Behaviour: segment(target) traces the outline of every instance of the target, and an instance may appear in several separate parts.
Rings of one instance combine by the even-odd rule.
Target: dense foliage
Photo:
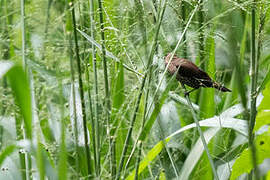
[[[0,179],[172,179],[270,179],[270,131],[269,127],[270,113],[270,30],[270,5],[268,0],[153,0],[146,1],[134,0],[88,0],[35,0],[0,0],[0,175]],[[211,88],[202,88],[193,92],[188,96],[184,96],[185,89],[176,81],[175,76],[170,76],[164,63],[164,57],[170,52],[192,61],[209,74],[211,78],[231,89],[232,93],[224,93]]]

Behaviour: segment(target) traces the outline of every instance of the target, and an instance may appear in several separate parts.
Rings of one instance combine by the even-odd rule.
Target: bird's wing
[[[191,77],[199,79],[210,80],[211,82],[211,79],[207,73],[199,69],[195,64],[190,61],[185,59],[175,58],[174,58],[172,62],[175,66],[175,67],[179,68],[178,72],[180,76],[187,77]]]

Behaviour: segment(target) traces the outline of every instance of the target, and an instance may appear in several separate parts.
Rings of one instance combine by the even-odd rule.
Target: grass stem
[[[94,79],[94,95],[93,99],[95,104],[94,107],[94,121],[95,127],[93,127],[95,130],[96,135],[95,136],[96,152],[95,157],[96,155],[96,163],[95,168],[96,172],[96,176],[99,177],[100,171],[100,152],[99,154],[100,148],[100,142],[99,123],[98,118],[99,120],[98,113],[98,104],[99,100],[98,95],[99,94],[98,89],[98,78],[97,73],[96,54],[96,49],[94,44],[91,44],[92,54],[92,60]],[[90,0],[89,5],[90,3],[90,21],[91,36],[95,41],[95,30],[94,11],[94,1],[92,0]]]
[[[203,0],[201,0],[199,4],[198,13],[198,17],[199,39],[199,58],[201,65],[202,69],[205,70],[206,70],[206,63],[204,58],[205,54],[204,47],[204,27],[203,29],[204,21],[203,4]]]
[[[197,116],[194,108],[193,107],[188,94],[186,95],[185,96],[185,97],[187,101],[189,106],[194,120],[198,131],[203,145],[207,155],[212,169],[212,171],[216,180],[219,180],[219,178],[216,170],[215,167],[214,163],[209,150],[207,146],[207,144],[205,138],[203,134],[203,132],[200,126],[199,121],[197,118]],[[186,93],[187,91],[184,85],[182,83],[182,86],[185,90]]]
[[[71,8],[72,16],[73,29],[75,45],[75,51],[77,64],[77,68],[79,77],[79,88],[80,96],[82,111],[83,124],[84,138],[84,142],[86,157],[87,164],[87,168],[88,176],[92,175],[91,174],[91,161],[89,145],[88,132],[87,126],[87,122],[85,108],[84,95],[82,78],[81,61],[80,62],[79,52],[78,41],[77,37],[76,24],[75,11],[73,1],[71,0],[70,4],[69,4]]]
[[[76,167],[77,173],[79,170],[79,147],[78,130],[77,112],[76,101],[75,84],[75,72],[73,66],[74,68],[72,57],[73,52],[72,51],[72,42],[71,37],[69,34],[68,37],[70,47],[69,50],[70,48],[69,54],[70,52],[70,61],[71,79],[72,97],[72,103],[73,101],[72,107],[73,105],[73,110],[74,128],[75,142],[76,154],[75,159],[76,157]]]
[[[26,41],[25,24],[25,1],[23,0],[19,1],[21,2],[21,21],[22,39],[22,61],[24,69],[26,73],[27,76],[28,74],[27,62],[26,57]],[[30,155],[26,153],[25,156],[25,163],[22,163],[23,167],[25,164],[26,168],[26,175],[27,179],[31,179],[32,175],[31,166],[31,159]],[[25,138],[31,139],[32,137],[32,135],[27,133],[25,133]],[[30,78],[29,79],[30,81]]]
[[[250,66],[251,64],[250,70],[251,74],[250,95],[251,102],[249,120],[249,129],[248,131],[249,135],[248,140],[249,146],[251,149],[252,161],[254,169],[255,178],[259,180],[259,175],[257,167],[256,146],[255,148],[254,141],[254,137],[253,128],[254,128],[257,111],[256,107],[256,103],[257,95],[256,97],[257,79],[257,69],[258,63],[256,57],[255,32],[255,28],[256,4],[256,0],[254,0],[253,3],[252,7],[251,22],[251,59]]]
[[[107,135],[109,139],[109,147],[110,157],[109,155],[111,172],[111,177],[114,178],[116,173],[116,160],[114,152],[115,152],[114,148],[113,138],[111,134],[111,130],[110,121],[111,117],[110,116],[111,110],[111,106],[109,88],[109,80],[107,70],[107,62],[106,57],[105,40],[104,25],[103,16],[103,9],[101,0],[98,0],[99,11],[100,29],[101,40],[101,44],[103,67],[104,78],[105,90],[105,103],[106,113]]]

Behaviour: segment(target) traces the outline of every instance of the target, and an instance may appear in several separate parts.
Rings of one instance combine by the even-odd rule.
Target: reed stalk
[[[84,64],[85,75],[87,90],[88,97],[89,103],[89,109],[90,115],[91,129],[90,131],[92,140],[91,141],[93,148],[93,153],[95,168],[97,163],[96,156],[96,134],[95,123],[94,118],[92,100],[91,89],[89,73],[89,69],[90,65],[89,61],[86,57],[87,51],[86,53],[87,43],[84,38],[83,41],[83,52],[81,57],[82,57]],[[82,7],[82,12],[79,13],[82,14],[82,15],[80,19],[81,21],[80,23],[83,31],[86,31],[88,24],[87,16],[86,12],[87,12],[86,6],[86,2],[84,2],[82,3],[83,9]]]
[[[68,34],[69,46],[70,63],[71,79],[71,85],[72,95],[72,99],[73,105],[72,103],[73,109],[74,127],[74,132],[75,140],[74,138],[75,143],[76,153],[75,157],[76,159],[76,170],[78,173],[79,169],[79,147],[78,130],[77,112],[76,101],[75,84],[75,74],[72,55],[73,54],[72,49],[72,40],[70,34]]]
[[[186,25],[185,22],[186,24],[186,8],[185,1],[183,0],[181,2],[181,12],[182,22],[183,30]],[[186,35],[186,31],[183,36],[183,58],[187,58],[187,48]]]
[[[95,153],[96,161],[95,169],[96,171],[96,176],[99,177],[100,171],[100,138],[99,127],[100,127],[98,119],[99,119],[98,112],[98,104],[99,100],[98,91],[98,78],[97,73],[96,54],[96,49],[94,44],[92,43],[91,42],[92,56],[92,60],[94,79],[94,98],[93,96],[94,104],[94,121],[95,127],[93,127],[95,130],[96,135],[95,133],[96,155]],[[90,8],[90,21],[91,36],[95,41],[95,30],[94,11],[94,2],[93,0],[89,0]]]
[[[28,76],[28,69],[26,55],[26,42],[25,25],[25,2],[26,1],[22,0],[20,2],[21,8],[20,6],[21,12],[21,21],[22,39],[22,61],[23,67],[25,71],[27,76]],[[26,166],[24,167],[21,168],[26,170],[26,174],[25,174],[27,179],[33,178],[32,177],[32,173],[31,168],[32,164],[30,155],[26,153],[24,154],[25,158],[21,158],[21,160],[25,159],[26,162],[25,163],[21,163],[22,166]],[[32,139],[32,135],[31,134],[23,133],[25,134],[24,138]]]
[[[67,154],[65,140],[66,129],[65,125],[64,110],[64,103],[63,92],[62,79],[60,79],[58,83],[59,83],[59,91],[61,96],[60,101],[60,111],[61,127],[60,148],[59,155],[58,172],[58,179],[61,180],[66,180],[67,178]]]
[[[209,161],[212,169],[212,171],[216,180],[220,180],[219,179],[217,172],[215,168],[214,162],[212,158],[209,150],[207,146],[207,144],[205,138],[203,134],[203,132],[200,126],[199,121],[196,114],[195,109],[193,107],[188,94],[186,94],[185,97],[187,101],[191,111],[193,119],[194,119],[196,126],[197,129],[199,133],[202,143],[204,147],[204,151],[205,150]],[[185,90],[186,93],[187,91],[185,87],[183,83],[182,86]]]
[[[105,41],[104,25],[103,16],[103,9],[101,0],[98,0],[99,12],[100,27],[101,43],[102,49],[101,47],[102,52],[103,70],[104,75],[105,93],[105,103],[106,113],[107,135],[109,139],[109,148],[110,156],[109,154],[111,173],[111,177],[114,178],[116,173],[116,158],[114,152],[115,152],[114,148],[115,148],[113,141],[113,137],[111,134],[111,123],[110,121],[111,117],[110,112],[111,114],[111,106],[109,88],[109,80],[107,70],[107,62],[106,58]]]
[[[256,30],[255,26],[256,6],[256,0],[254,0],[252,5],[251,20],[251,56],[250,65],[251,79],[250,90],[251,88],[250,94],[250,98],[251,102],[249,120],[249,126],[248,135],[249,133],[248,142],[249,146],[251,150],[252,161],[254,169],[255,178],[259,180],[259,175],[257,167],[256,146],[255,148],[254,139],[254,135],[253,131],[255,124],[256,117],[257,111],[256,105],[257,95],[257,76],[258,76],[257,72],[258,64],[258,60],[256,57],[256,47],[255,36]]]
[[[84,137],[84,144],[86,156],[87,166],[88,179],[91,174],[91,161],[90,152],[88,135],[87,122],[85,107],[84,94],[82,76],[81,63],[79,55],[79,49],[77,36],[76,25],[75,10],[73,2],[73,0],[71,0],[69,4],[71,8],[72,18],[73,28],[75,47],[75,53],[76,57],[77,67],[79,82],[79,86],[80,98],[82,110],[83,125]]]
[[[204,70],[206,70],[205,54],[204,47],[204,27],[203,29],[204,21],[203,4],[203,0],[201,0],[199,4],[198,13],[198,20],[199,36],[199,59],[201,64],[201,68]]]

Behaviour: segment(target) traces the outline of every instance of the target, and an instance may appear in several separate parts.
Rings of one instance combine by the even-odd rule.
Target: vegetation
[[[116,0],[57,0],[31,0],[0,0],[0,175],[0,179],[175,179],[270,179],[270,131],[269,127],[270,113],[270,30],[270,5],[268,0],[151,0],[147,1],[133,0],[126,1]],[[185,97],[185,89],[168,73],[164,63],[164,57],[170,52],[191,60],[205,71],[216,81],[231,89],[232,93],[223,93],[212,88],[202,88]]]

